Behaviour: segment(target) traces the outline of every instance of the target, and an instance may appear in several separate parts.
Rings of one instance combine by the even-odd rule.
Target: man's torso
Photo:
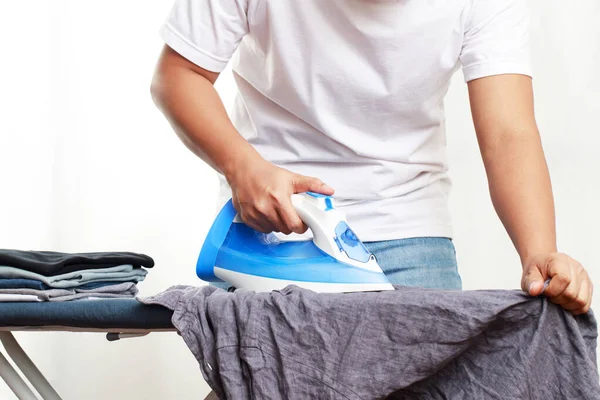
[[[381,240],[420,236],[451,236],[451,224],[447,204],[450,183],[447,173],[443,100],[453,74],[458,68],[468,8],[465,1],[439,0],[426,1],[346,0],[266,1],[250,0],[248,4],[248,35],[244,37],[234,60],[233,68],[239,92],[231,117],[239,131],[267,160],[294,172],[317,177],[336,189],[335,202],[346,211],[349,221],[363,240]],[[223,199],[229,194],[224,180]]]

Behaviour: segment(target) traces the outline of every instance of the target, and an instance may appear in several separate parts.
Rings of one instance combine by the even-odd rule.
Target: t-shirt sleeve
[[[460,60],[466,82],[483,77],[502,74],[520,74],[532,76],[531,60],[529,50],[529,11],[525,0],[473,0],[466,23]]]
[[[190,61],[203,68],[215,72],[221,72],[233,55],[242,39],[248,31],[247,10],[247,0],[176,0],[167,19],[160,30],[160,34],[165,43],[175,51]]]

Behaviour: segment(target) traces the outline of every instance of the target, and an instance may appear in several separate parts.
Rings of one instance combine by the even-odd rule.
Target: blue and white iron
[[[226,282],[235,287],[261,292],[280,290],[291,284],[317,292],[339,293],[350,292],[394,290],[375,259],[346,223],[345,213],[333,207],[333,201],[331,197],[313,193],[292,194],[292,203],[301,219],[312,231],[313,239],[301,241],[283,241],[275,240],[273,244],[263,239],[267,236],[252,229],[242,222],[230,200],[222,209],[215,220],[206,238],[197,262],[196,272],[199,278],[208,282]]]

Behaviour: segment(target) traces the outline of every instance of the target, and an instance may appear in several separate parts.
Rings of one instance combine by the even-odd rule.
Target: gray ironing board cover
[[[78,330],[174,330],[171,320],[173,312],[161,306],[148,305],[142,304],[135,299],[100,299],[96,300],[82,300],[63,302],[14,302],[0,303],[0,330],[18,330],[10,328],[23,327],[51,327]]]

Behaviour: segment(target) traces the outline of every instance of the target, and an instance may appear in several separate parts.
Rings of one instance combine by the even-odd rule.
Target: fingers
[[[548,298],[555,298],[562,294],[572,282],[572,276],[568,262],[562,257],[553,257],[548,260],[546,268],[547,274],[551,279],[549,284],[544,293]]]
[[[251,216],[247,214],[242,213],[240,216],[246,225],[259,232],[266,233],[270,233],[275,231],[274,226],[266,220],[258,218],[253,215]]]
[[[301,175],[295,175],[292,181],[292,184],[294,189],[294,193],[303,193],[308,191],[326,195],[334,195],[334,189],[330,187],[320,180],[316,178],[303,176]]]
[[[576,315],[588,313],[590,311],[593,294],[593,285],[586,271],[586,279],[582,283],[582,288],[580,292],[579,304],[583,304],[582,307],[573,311]]]
[[[580,291],[582,282],[578,279],[573,279],[572,277],[571,282],[563,292],[557,296],[551,297],[550,300],[554,303],[560,305],[564,308],[568,310],[572,310],[580,308],[585,304],[578,304],[578,299],[580,295]]]
[[[330,187],[320,180],[316,178],[295,174],[292,180],[293,193],[297,193],[312,192],[330,196],[334,194],[334,189]],[[279,211],[281,217],[292,232],[301,234],[307,231],[308,227],[301,220],[293,206],[290,199],[286,198],[281,204]]]
[[[277,210],[277,201],[274,199],[268,199],[255,204],[255,213],[253,217],[256,221],[262,221],[270,227],[270,232],[281,232],[285,234],[291,233],[282,220]]]
[[[252,228],[262,233],[279,232],[286,234],[296,233],[303,234],[308,228],[301,220],[292,204],[291,199],[292,194],[310,191],[326,195],[332,195],[335,191],[318,179],[297,174],[272,166],[272,168],[262,169],[257,172],[255,179],[242,180],[236,185],[231,185],[234,196],[234,206],[245,223]]]
[[[270,193],[265,200],[236,208],[240,214],[240,216],[244,222],[253,229],[263,233],[280,232],[286,234],[296,233],[300,234],[305,232],[308,228],[302,221],[293,207],[291,201],[290,196],[286,194],[278,195],[274,193]]]
[[[278,231],[287,234],[295,233],[302,234],[308,229],[298,215],[291,202],[291,195],[285,191],[284,193],[276,194],[273,193],[270,195],[278,221],[276,225]]]
[[[263,217],[267,218],[276,231],[286,234],[296,233],[301,234],[307,231],[308,227],[303,222],[294,208],[291,202],[291,194],[287,190],[281,191],[268,191],[268,201],[272,208],[269,213],[264,210],[260,210]],[[297,174],[294,174],[291,179],[293,193],[301,193],[309,191],[327,195],[332,195],[334,190],[318,179]]]
[[[587,273],[581,264],[569,257],[561,254],[556,257],[552,257],[547,266],[547,270],[548,274],[551,278],[550,283],[544,293],[549,299],[552,302],[575,314],[587,313],[590,308],[592,297],[593,286]]]
[[[564,308],[571,311],[575,314],[581,314],[589,312],[590,290],[589,285],[587,280],[582,281],[581,287],[579,292],[576,298],[570,303],[565,305]]]
[[[233,202],[234,208],[238,211],[239,215],[243,222],[251,228],[257,231],[264,233],[270,233],[275,231],[274,224],[260,212],[257,208],[255,204],[249,204],[242,202],[236,197],[234,197]]]
[[[581,284],[579,292],[577,296],[569,304],[565,305],[565,309],[571,310],[575,315],[587,313],[590,309],[592,298],[593,290],[593,286],[586,271],[582,269],[581,277],[580,275]]]
[[[278,212],[283,222],[286,227],[290,232],[285,234],[293,233],[302,234],[307,231],[308,228],[303,222],[298,215],[292,204],[289,200],[282,203],[279,207]]]
[[[544,286],[544,279],[541,272],[537,266],[531,266],[526,275],[522,281],[522,287],[523,291],[528,292],[532,296],[537,296],[541,294],[543,290]]]

